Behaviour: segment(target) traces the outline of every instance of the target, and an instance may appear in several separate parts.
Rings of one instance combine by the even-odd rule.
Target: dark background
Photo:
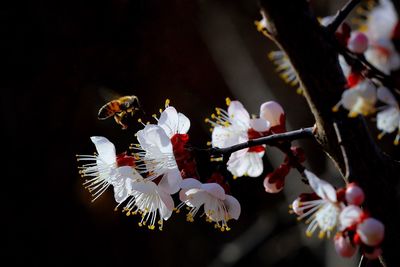
[[[195,146],[204,147],[210,136],[204,118],[212,113],[215,106],[224,107],[225,97],[239,98],[251,112],[256,114],[261,103],[271,99],[280,101],[288,114],[290,129],[311,126],[313,122],[304,100],[275,76],[274,65],[267,60],[267,53],[275,47],[256,30],[252,21],[260,19],[257,1],[114,0],[104,1],[61,0],[57,1],[1,2],[2,54],[3,71],[1,98],[5,160],[2,165],[6,171],[3,175],[5,196],[2,220],[5,224],[5,256],[14,264],[49,265],[53,266],[82,264],[120,266],[143,264],[149,266],[326,266],[338,260],[330,246],[325,254],[325,243],[316,239],[305,241],[304,226],[287,213],[287,206],[300,191],[295,187],[302,186],[294,173],[294,185],[283,193],[272,195],[265,193],[262,184],[263,178],[242,178],[232,183],[232,191],[242,205],[240,220],[229,223],[232,229],[229,233],[221,233],[199,218],[193,223],[186,223],[184,214],[176,214],[166,222],[163,233],[138,227],[138,219],[114,211],[113,193],[107,192],[93,204],[78,174],[75,155],[95,152],[89,136],[102,134],[115,143],[118,152],[124,151],[135,139],[134,134],[140,127],[134,123],[124,132],[113,120],[97,121],[97,110],[115,95],[138,95],[146,112],[145,121],[163,105],[166,98],[171,99],[172,105],[192,119],[191,140]],[[324,155],[314,149],[312,144],[304,142],[309,162],[317,173],[325,169]],[[314,1],[316,12],[326,15],[332,7],[325,1]],[[268,99],[255,92],[253,88],[268,93]],[[205,165],[201,171],[205,174],[209,171]]]

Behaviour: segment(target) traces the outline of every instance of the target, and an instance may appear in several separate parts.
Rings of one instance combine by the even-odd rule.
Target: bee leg
[[[132,116],[133,116],[135,112],[134,109],[135,108],[130,108],[126,110],[126,113],[129,113],[131,117]]]
[[[122,129],[127,129],[128,127],[127,125],[122,122],[122,120],[126,113],[125,111],[118,113],[114,115],[114,120],[115,118],[116,123],[122,126]]]

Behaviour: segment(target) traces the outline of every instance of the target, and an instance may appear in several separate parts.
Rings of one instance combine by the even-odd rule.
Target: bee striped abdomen
[[[99,109],[98,115],[98,119],[106,119],[112,116],[116,113],[121,111],[120,105],[120,101],[116,100],[114,100],[109,102]]]

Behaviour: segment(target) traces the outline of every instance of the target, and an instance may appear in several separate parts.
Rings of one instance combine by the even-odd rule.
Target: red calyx
[[[335,33],[335,35],[340,44],[346,47],[351,34],[351,27],[345,22],[341,24]]]
[[[130,166],[134,167],[135,165],[135,160],[133,156],[128,156],[126,152],[125,152],[116,156],[116,160],[117,164],[118,167],[125,166]]]
[[[363,78],[361,74],[361,73],[352,71],[348,76],[347,78],[347,82],[346,87],[348,88],[352,88],[358,84],[362,79]]]
[[[281,113],[279,120],[279,124],[271,127],[270,130],[270,132],[275,134],[279,133],[283,133],[286,132],[286,127],[285,125],[286,121],[286,117],[284,113],[282,115]]]
[[[181,172],[182,178],[197,178],[197,165],[191,151],[186,150],[186,146],[189,140],[189,134],[175,134],[171,139],[171,144],[172,142],[174,156],[178,166],[178,168]]]
[[[341,188],[337,190],[336,195],[337,193],[337,198],[338,202],[344,202],[345,200],[345,196],[346,190],[345,188]]]
[[[180,151],[184,150],[186,145],[189,140],[189,135],[187,134],[174,134],[176,135],[172,136],[171,141],[173,148],[175,154],[175,151]]]
[[[267,175],[265,179],[268,179],[268,182],[271,184],[275,184],[277,189],[279,189],[283,187],[285,182],[285,179],[290,170],[290,166],[288,164],[284,163],[281,164],[281,165],[272,172]]]

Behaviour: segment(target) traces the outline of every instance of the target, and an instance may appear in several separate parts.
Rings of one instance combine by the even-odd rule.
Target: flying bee
[[[104,120],[112,116],[113,116],[116,122],[117,123],[122,126],[122,129],[127,129],[128,126],[122,121],[127,114],[134,115],[136,111],[141,110],[140,104],[137,96],[133,95],[129,96],[124,96],[117,99],[111,101],[107,103],[99,109],[98,116],[98,120]]]

